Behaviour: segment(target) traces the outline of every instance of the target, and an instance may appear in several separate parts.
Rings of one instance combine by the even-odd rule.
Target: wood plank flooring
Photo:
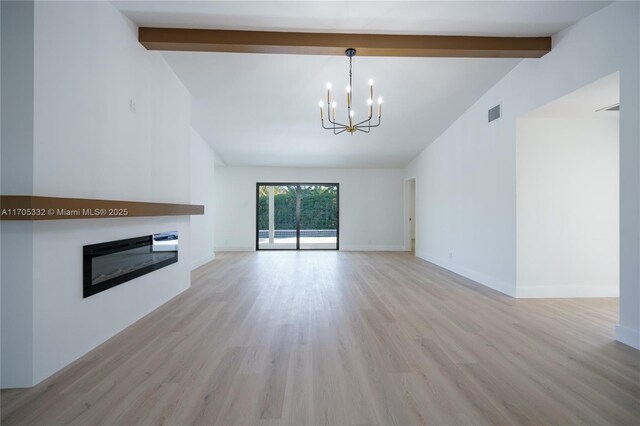
[[[640,425],[640,352],[612,340],[617,316],[617,299],[514,300],[405,253],[327,252],[285,252],[219,253],[215,261],[193,272],[193,287],[36,387],[1,391],[2,425],[24,424],[235,425],[338,425],[599,424]]]

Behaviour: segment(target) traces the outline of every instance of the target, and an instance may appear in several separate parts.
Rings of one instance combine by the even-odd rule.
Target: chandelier
[[[334,135],[342,133],[346,131],[352,134],[358,131],[369,133],[371,129],[380,125],[381,118],[382,98],[378,97],[377,114],[377,124],[372,124],[371,121],[373,114],[373,80],[369,79],[369,98],[367,99],[368,111],[367,118],[362,121],[356,122],[355,113],[352,109],[353,90],[352,85],[352,59],[356,54],[356,49],[350,48],[345,51],[345,55],[349,58],[349,84],[346,88],[347,96],[347,112],[348,124],[343,124],[337,121],[336,116],[336,102],[331,100],[331,83],[327,83],[327,95],[326,114],[330,125],[325,125],[324,118],[324,105],[323,100],[319,102],[321,122],[323,129],[333,130]]]

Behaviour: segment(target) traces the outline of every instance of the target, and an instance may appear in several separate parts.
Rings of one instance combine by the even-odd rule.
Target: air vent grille
[[[488,122],[491,122],[501,117],[501,105],[497,105],[488,110]]]
[[[612,105],[596,110],[596,112],[609,111],[620,111],[620,107],[619,103],[617,104]]]

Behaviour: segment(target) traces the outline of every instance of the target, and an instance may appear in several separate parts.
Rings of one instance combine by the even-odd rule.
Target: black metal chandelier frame
[[[367,101],[368,105],[368,115],[366,119],[356,123],[355,120],[355,115],[352,109],[353,89],[352,81],[353,77],[352,66],[352,60],[356,53],[356,49],[352,48],[347,48],[345,54],[349,59],[349,84],[347,87],[347,100],[348,124],[342,124],[336,120],[336,103],[331,98],[331,84],[327,83],[327,96],[326,113],[330,125],[325,125],[324,116],[324,106],[322,101],[319,102],[321,122],[323,129],[332,130],[335,136],[344,132],[348,132],[353,135],[357,131],[365,133],[370,133],[371,129],[380,126],[381,122],[381,112],[382,98],[378,98],[377,123],[373,124],[371,122],[373,115],[373,81],[369,79],[370,92],[370,96]]]

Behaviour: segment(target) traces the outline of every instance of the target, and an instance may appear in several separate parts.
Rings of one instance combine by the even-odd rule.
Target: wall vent
[[[488,122],[491,122],[501,117],[501,108],[500,104],[497,105],[488,110]]]
[[[611,111],[618,111],[620,110],[620,106],[619,103],[617,104],[612,105],[596,110],[596,112]]]

